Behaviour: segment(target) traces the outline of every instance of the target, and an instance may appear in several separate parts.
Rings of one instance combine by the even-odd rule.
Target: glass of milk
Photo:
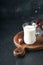
[[[24,40],[25,44],[34,44],[36,41],[36,27],[32,25],[31,25],[28,23],[24,23],[23,26],[24,36]]]

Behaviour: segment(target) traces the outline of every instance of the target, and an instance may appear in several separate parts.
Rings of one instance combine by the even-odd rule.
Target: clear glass
[[[32,26],[33,24],[36,28],[36,35],[40,36],[43,35],[43,16],[39,16],[37,19],[32,21]],[[42,26],[42,30],[40,27],[40,23]],[[37,23],[37,22],[39,22],[39,27]],[[42,22],[42,23],[41,24],[41,22]]]
[[[22,25],[24,33],[24,42],[27,44],[34,44],[32,43],[36,42],[36,28],[33,24],[32,26],[32,23],[27,23],[29,22],[25,23]]]

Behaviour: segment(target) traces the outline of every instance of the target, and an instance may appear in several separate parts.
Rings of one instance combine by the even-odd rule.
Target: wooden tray
[[[36,36],[36,42],[35,43],[31,45],[27,45],[24,43],[23,43],[20,45],[18,41],[19,38],[22,37],[23,37],[23,31],[18,32],[16,35],[15,35],[13,39],[14,43],[17,48],[22,48],[23,49],[27,48],[31,50],[38,50],[43,49],[43,36]]]

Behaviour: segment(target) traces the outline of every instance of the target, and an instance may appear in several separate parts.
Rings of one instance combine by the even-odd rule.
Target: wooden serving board
[[[22,37],[23,37],[23,31],[18,32],[16,35],[15,35],[13,39],[14,43],[17,48],[21,47],[22,49],[27,48],[31,50],[38,50],[43,49],[43,36],[36,36],[36,40],[37,39],[35,43],[31,45],[26,45],[28,44],[23,43],[20,45],[18,41],[19,38]]]

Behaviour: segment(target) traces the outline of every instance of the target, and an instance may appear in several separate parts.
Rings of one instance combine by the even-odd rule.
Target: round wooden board
[[[25,48],[27,48],[31,50],[38,50],[43,49],[43,36],[37,36],[36,39],[37,39],[35,43],[31,45],[27,45],[24,43],[23,43],[20,45],[18,41],[19,38],[22,37],[23,37],[23,31],[18,32],[16,35],[15,35],[13,39],[14,43],[18,49],[20,47],[24,49]]]

